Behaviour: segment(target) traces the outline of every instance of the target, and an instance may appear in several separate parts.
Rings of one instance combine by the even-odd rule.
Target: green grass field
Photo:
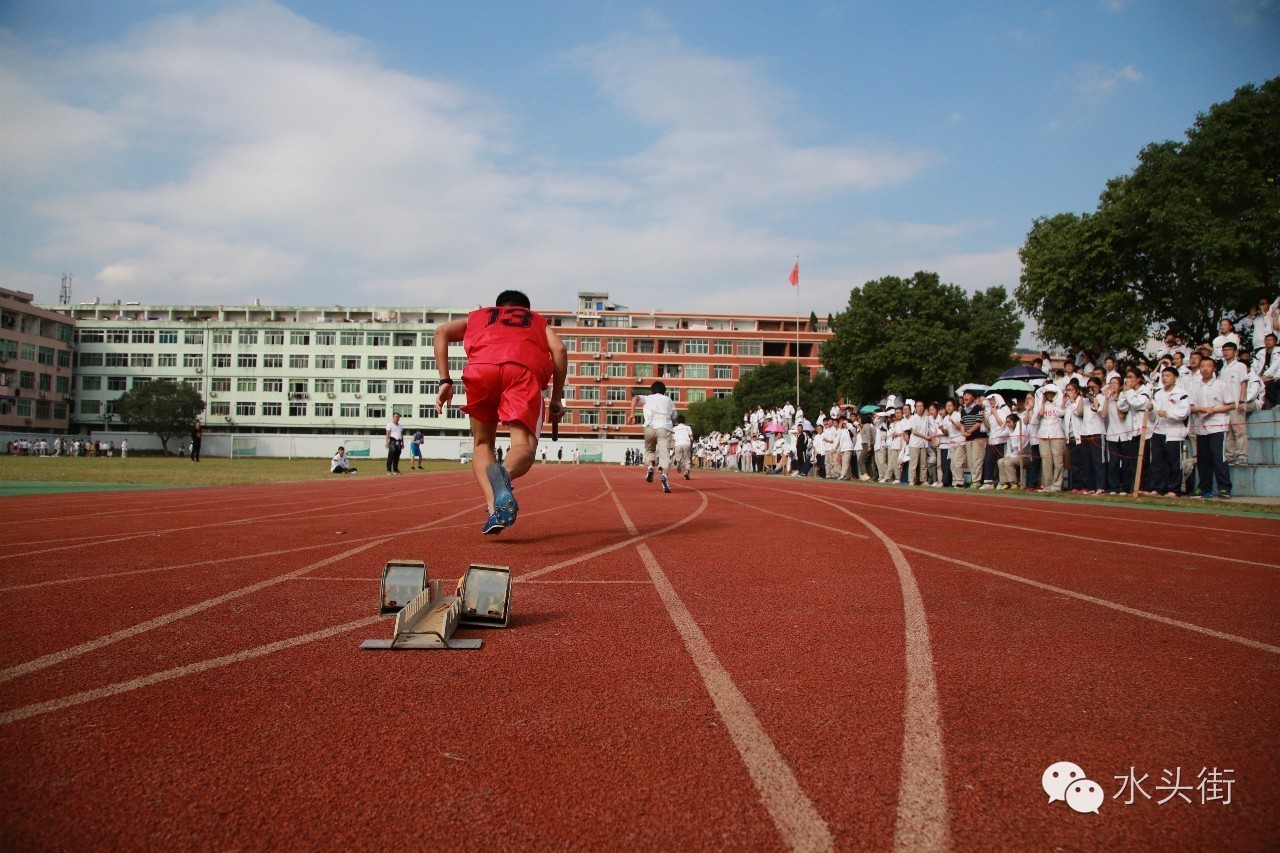
[[[0,456],[0,495],[125,488],[155,488],[266,483],[323,479],[331,477],[328,459],[238,458],[206,458],[197,464],[186,458],[135,455],[128,459],[110,458],[24,457]],[[400,465],[405,476],[415,476],[434,471],[459,470],[457,461],[425,460],[423,471],[409,470],[407,458]],[[352,460],[360,472],[354,476],[381,475],[385,472],[383,459]]]

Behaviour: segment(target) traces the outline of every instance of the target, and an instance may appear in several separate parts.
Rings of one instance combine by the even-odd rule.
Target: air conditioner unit
[[[597,352],[592,356],[596,359],[600,359],[601,357],[601,353]]]
[[[210,397],[213,398],[217,398],[218,395],[217,392],[210,392]]]
[[[42,399],[47,398],[47,392],[43,391],[39,391],[39,397]]]
[[[613,353],[609,352],[610,353],[605,353],[604,357],[607,359],[611,359],[613,357]]]
[[[595,381],[600,382],[602,382],[604,378],[603,376],[597,376],[596,378],[595,376]]]
[[[327,392],[327,396],[330,400],[335,398],[335,393],[333,392]]]
[[[386,395],[384,394],[379,394],[378,396],[379,400],[381,400],[385,401],[386,399]]]
[[[204,370],[202,367],[198,367],[194,369],[197,374],[203,374]]]
[[[362,394],[358,393],[355,393],[354,396],[355,399],[360,399],[362,398]]]

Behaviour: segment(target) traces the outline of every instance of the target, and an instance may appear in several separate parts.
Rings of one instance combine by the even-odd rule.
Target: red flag
[[[799,265],[797,260],[790,274],[789,279],[791,286],[798,286],[799,282]]]

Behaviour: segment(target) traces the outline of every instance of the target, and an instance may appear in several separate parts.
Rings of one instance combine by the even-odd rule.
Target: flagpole
[[[796,357],[796,409],[800,410],[800,322],[799,277],[797,273],[796,278],[796,349],[795,353]],[[797,254],[795,269],[798,271],[799,256]]]

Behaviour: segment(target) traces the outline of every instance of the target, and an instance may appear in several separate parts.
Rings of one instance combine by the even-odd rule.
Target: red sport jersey
[[[483,421],[519,422],[536,435],[540,433],[542,418],[542,392],[554,371],[547,335],[547,320],[529,309],[513,306],[481,308],[469,313],[463,343],[468,362],[463,374],[468,402],[461,410]]]

